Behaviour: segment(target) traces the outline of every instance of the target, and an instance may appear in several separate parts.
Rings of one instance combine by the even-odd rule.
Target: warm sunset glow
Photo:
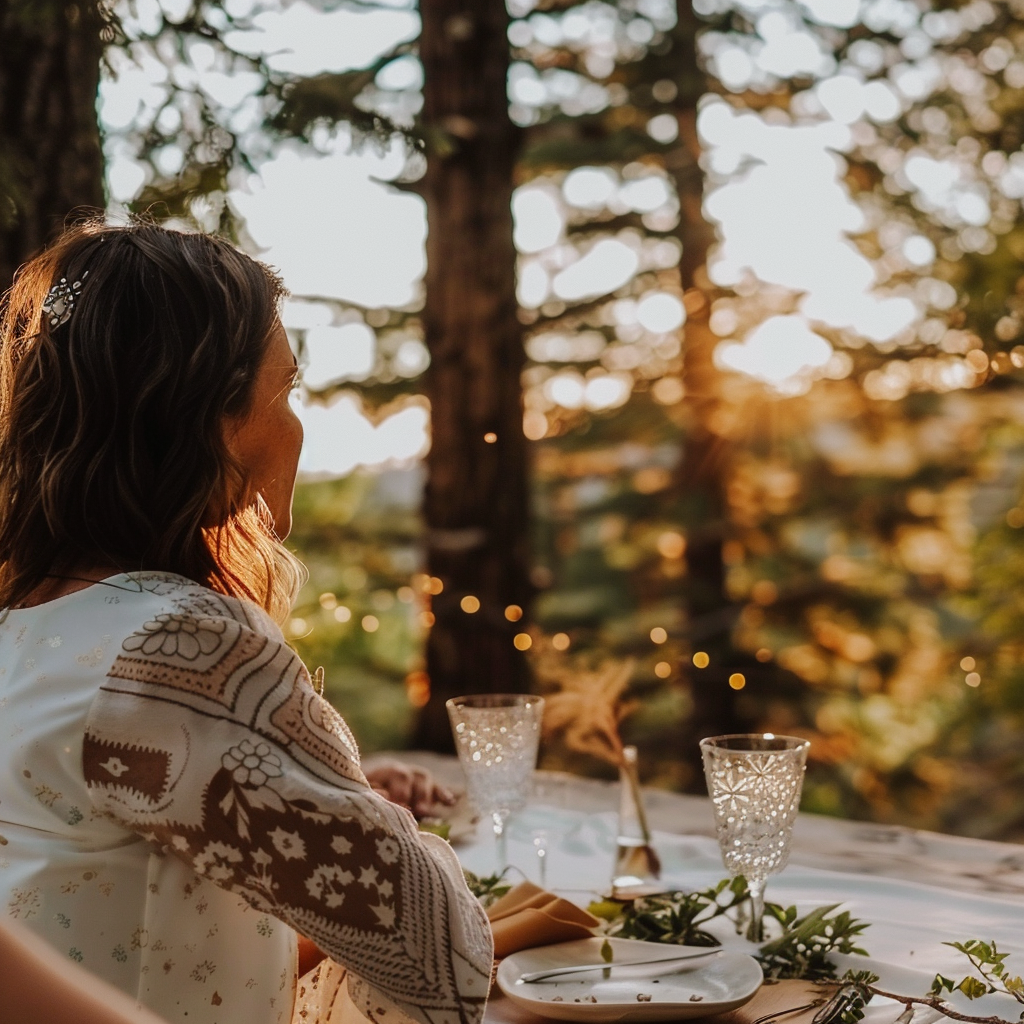
[[[929,308],[945,309],[957,299],[944,280],[911,290],[888,280],[903,269],[925,275],[940,254],[927,234],[894,222],[886,235],[885,270],[850,242],[869,225],[843,178],[844,159],[865,139],[944,86],[940,66],[909,58],[878,76],[878,44],[862,39],[839,66],[815,25],[844,30],[865,16],[856,0],[805,0],[798,15],[757,4],[755,46],[736,33],[706,35],[706,64],[726,92],[765,91],[794,76],[808,80],[785,117],[747,109],[710,92],[700,104],[697,125],[709,176],[704,210],[722,234],[707,269],[714,284],[756,296],[759,288],[777,289],[774,310],[747,303],[747,317],[722,333],[715,362],[784,396],[804,394],[815,380],[849,377],[852,365],[829,331],[872,345],[904,344],[923,323]],[[300,412],[307,432],[301,471],[313,477],[344,476],[362,467],[377,469],[414,464],[429,449],[429,411],[422,405],[396,409],[380,420],[349,395],[320,404],[308,392],[369,378],[383,366],[395,377],[417,377],[430,361],[421,337],[372,325],[372,310],[415,307],[424,271],[425,205],[418,195],[389,187],[405,170],[407,153],[399,140],[384,146],[353,146],[350,130],[320,135],[309,152],[285,146],[231,185],[230,199],[265,260],[280,268],[294,297],[284,306],[284,322],[303,351],[306,387]],[[520,300],[527,309],[612,295],[649,271],[676,266],[679,245],[669,237],[650,245],[632,228],[580,236],[569,229],[579,215],[640,216],[648,229],[670,231],[679,213],[671,176],[653,162],[615,167],[586,165],[538,176],[516,188],[512,202]],[[686,329],[686,308],[673,286],[647,284],[616,304],[617,332],[596,374],[585,377],[564,365],[551,380],[528,385],[523,433],[533,441],[548,436],[547,402],[561,409],[603,414],[629,402],[635,379],[679,346]],[[305,74],[347,70],[415,35],[419,19],[412,9],[322,10],[303,3],[257,14],[255,30],[229,33],[231,45],[266,55],[277,70]],[[928,142],[927,131],[893,170],[917,208],[935,213],[956,233],[950,245],[987,246],[1000,198],[1024,196],[1024,173],[1017,154],[988,161],[989,184],[963,155]],[[161,69],[116,58],[100,87],[100,115],[112,141],[107,175],[113,204],[128,204],[146,183],[146,172],[117,141],[119,133],[159,111],[166,90]],[[508,77],[513,120],[533,125],[550,104],[569,117],[607,109],[612,93],[602,70],[590,83],[567,71],[552,75],[517,60]],[[957,358],[901,379],[902,359],[869,374],[865,386],[873,397],[892,400],[917,387],[948,391],[971,387],[984,368]],[[199,61],[195,81],[244,123],[250,125],[258,75],[228,75]],[[411,54],[385,65],[376,86],[409,97],[422,86],[422,68]],[[573,20],[580,41],[607,29],[597,6],[548,18],[546,31],[561,39],[561,20]],[[653,112],[641,126],[652,139],[671,146],[680,134],[676,114]],[[679,379],[654,372],[647,379],[655,402],[671,407],[685,399]],[[512,29],[540,46],[534,17],[513,22]],[[651,87],[657,101],[671,103],[677,86],[668,79]],[[168,145],[159,159],[171,174],[184,155]],[[350,316],[329,305],[336,298],[369,312]],[[728,309],[718,309],[712,323],[717,332],[731,321]],[[562,339],[565,352],[588,331],[579,327]],[[941,129],[941,109],[925,115],[933,135]],[[1001,69],[995,46],[989,52],[990,71]],[[544,358],[527,338],[533,360]],[[974,89],[963,75],[956,89]],[[1011,509],[1010,526],[1024,525]]]

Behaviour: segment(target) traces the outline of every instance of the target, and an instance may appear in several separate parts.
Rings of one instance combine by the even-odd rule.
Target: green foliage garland
[[[480,902],[486,908],[510,891],[512,884],[504,880],[504,874],[496,874],[489,876],[479,876],[469,871],[464,869],[464,874],[469,890]]]
[[[609,936],[683,945],[716,946],[720,941],[705,928],[709,921],[725,916],[735,921],[750,899],[746,880],[738,877],[723,880],[711,888],[688,893],[674,892],[638,899],[630,903],[605,900],[590,905],[591,912],[609,922]],[[819,907],[800,918],[795,907],[766,904],[765,914],[781,926],[781,935],[763,945],[756,955],[768,979],[798,978],[817,981],[836,978],[836,967],[828,958],[830,953],[853,953],[867,956],[866,951],[856,945],[856,939],[868,926],[867,922],[856,921],[848,912],[833,913],[838,905]]]

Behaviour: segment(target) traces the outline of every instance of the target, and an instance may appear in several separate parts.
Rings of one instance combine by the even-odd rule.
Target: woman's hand
[[[409,808],[417,819],[426,816],[438,803],[450,806],[456,802],[454,794],[435,780],[428,770],[396,760],[382,760],[376,762],[366,773],[367,780],[372,788],[390,801]]]

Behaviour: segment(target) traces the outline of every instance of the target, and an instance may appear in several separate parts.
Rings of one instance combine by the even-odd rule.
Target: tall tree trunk
[[[525,623],[508,621],[504,609],[513,604],[528,610],[530,547],[526,441],[523,433],[520,377],[524,361],[521,327],[517,318],[511,200],[517,133],[507,114],[508,18],[503,0],[422,0],[420,54],[424,69],[424,121],[431,150],[422,190],[428,211],[425,335],[431,359],[424,386],[432,407],[432,439],[424,501],[428,572],[442,581],[444,590],[433,598],[434,623],[427,642],[427,667],[432,693],[420,716],[413,742],[428,749],[452,749],[444,701],[460,693],[521,691],[528,683],[527,665],[512,640]]]
[[[36,253],[60,231],[69,214],[80,208],[101,209],[104,204],[103,165],[96,107],[105,22],[94,2],[66,3],[61,0],[0,0],[0,293],[8,287],[18,266]]]
[[[684,440],[684,449],[676,482],[689,520],[702,524],[689,532],[686,555],[688,568],[683,595],[693,650],[707,653],[711,661],[705,669],[688,666],[693,706],[681,744],[684,759],[699,771],[700,757],[696,741],[705,735],[742,730],[750,726],[737,707],[736,692],[729,687],[728,676],[739,667],[731,641],[735,607],[727,592],[723,549],[728,518],[726,487],[732,456],[732,444],[714,430],[716,415],[722,404],[720,372],[712,361],[718,339],[710,329],[711,287],[704,268],[716,232],[702,217],[704,178],[699,164],[700,146],[696,128],[697,101],[706,89],[705,78],[698,65],[696,42],[701,25],[688,2],[677,0],[676,45],[680,49],[679,103],[680,145],[669,162],[681,207],[678,235],[683,247],[680,272],[689,317],[685,328],[683,381],[689,415]]]

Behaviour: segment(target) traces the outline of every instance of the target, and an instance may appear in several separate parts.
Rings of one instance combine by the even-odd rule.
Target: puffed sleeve
[[[377,1022],[403,1014],[425,1024],[477,1024],[482,1015],[490,978],[492,947],[486,916],[466,887],[456,856],[442,839],[420,833],[410,813],[371,791],[361,770],[354,741],[339,714],[313,690],[306,669],[271,622],[252,605],[205,591],[177,601],[174,612],[162,613],[126,640],[89,712],[83,752],[85,778],[96,807],[191,865],[196,872],[294,927],[347,969],[350,994],[358,1009]]]

